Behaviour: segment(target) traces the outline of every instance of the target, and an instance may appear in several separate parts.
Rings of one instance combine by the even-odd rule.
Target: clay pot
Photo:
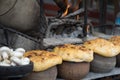
[[[12,8],[12,7],[16,1],[17,0],[0,0],[0,15],[1,15],[5,13],[11,8]],[[7,6],[7,4],[8,4],[8,5]]]
[[[19,1],[15,0],[0,0],[0,16],[1,14],[0,19],[0,23],[4,25],[9,26],[9,27],[17,30],[26,32],[27,31],[32,30],[39,25],[39,18],[40,8],[36,0],[28,0],[30,1],[26,0],[17,0]]]
[[[65,79],[66,80],[79,80],[83,78],[87,75],[89,71],[90,63],[84,62],[74,63],[76,62],[63,62],[63,63],[57,66],[58,70],[58,77],[61,78]]]
[[[116,63],[116,57],[104,57],[100,55],[94,54],[94,60],[91,62],[90,67],[90,71],[98,73],[105,73],[109,72],[115,67]]]
[[[22,79],[23,80],[56,80],[57,74],[57,67],[55,66],[53,67],[41,72],[34,72],[27,76],[26,78]]]
[[[120,67],[120,54],[116,56],[116,67]]]

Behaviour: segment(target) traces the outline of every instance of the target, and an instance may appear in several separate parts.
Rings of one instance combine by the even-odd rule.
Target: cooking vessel
[[[33,64],[31,61],[30,64],[26,65],[14,66],[0,66],[0,78],[20,78],[26,76],[30,73],[32,72],[33,68]]]

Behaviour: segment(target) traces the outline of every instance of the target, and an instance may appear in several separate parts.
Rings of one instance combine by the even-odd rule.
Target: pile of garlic
[[[29,58],[25,57],[23,57],[24,52],[25,54],[25,49],[21,48],[18,48],[14,50],[9,48],[10,47],[2,46],[4,47],[0,47],[0,66],[12,66],[25,65],[29,64],[30,62]]]

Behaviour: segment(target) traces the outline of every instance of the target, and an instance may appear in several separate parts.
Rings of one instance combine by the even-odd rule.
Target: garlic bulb
[[[13,56],[14,55],[13,50],[14,49],[10,49],[10,56]]]
[[[1,47],[0,50],[0,54],[3,59],[8,59],[9,58],[10,48],[9,48],[5,46],[3,47]]]
[[[23,53],[17,51],[13,51],[13,56],[21,58],[22,56],[23,58]]]
[[[18,48],[14,51],[22,52],[20,53],[25,53],[25,49],[21,48]]]
[[[0,66],[9,66],[11,65],[4,62],[0,62]]]
[[[5,63],[8,64],[12,63],[11,62],[11,61],[6,59],[2,61]]]
[[[21,60],[17,57],[12,57],[9,59],[18,65],[21,65]]]
[[[3,60],[1,54],[0,57],[0,61],[2,61]]]
[[[10,52],[10,48],[5,46],[4,46],[0,48],[0,52],[5,52],[9,53]]]
[[[12,62],[11,61],[11,66],[16,66],[16,63]]]
[[[6,52],[2,52],[1,55],[3,59],[8,59],[9,57],[8,53]]]
[[[30,63],[30,62],[29,58],[27,58],[23,57],[24,52],[25,54],[25,49],[21,48],[18,48],[14,50],[9,48],[9,47],[4,46],[0,48],[0,66],[13,66],[22,65],[26,65]]]
[[[21,65],[26,65],[30,63],[30,59],[28,58],[22,58],[21,61]]]

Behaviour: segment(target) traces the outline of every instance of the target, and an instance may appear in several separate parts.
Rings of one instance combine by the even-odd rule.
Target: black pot
[[[0,78],[20,78],[26,76],[33,71],[33,64],[31,61],[31,63],[27,65],[17,66],[0,66]]]
[[[116,61],[116,57],[106,57],[96,54],[94,54],[94,60],[91,62],[90,67],[90,71],[98,73],[105,73],[110,72],[114,67],[115,69]]]
[[[120,67],[120,55],[119,53],[116,57],[116,67]]]

